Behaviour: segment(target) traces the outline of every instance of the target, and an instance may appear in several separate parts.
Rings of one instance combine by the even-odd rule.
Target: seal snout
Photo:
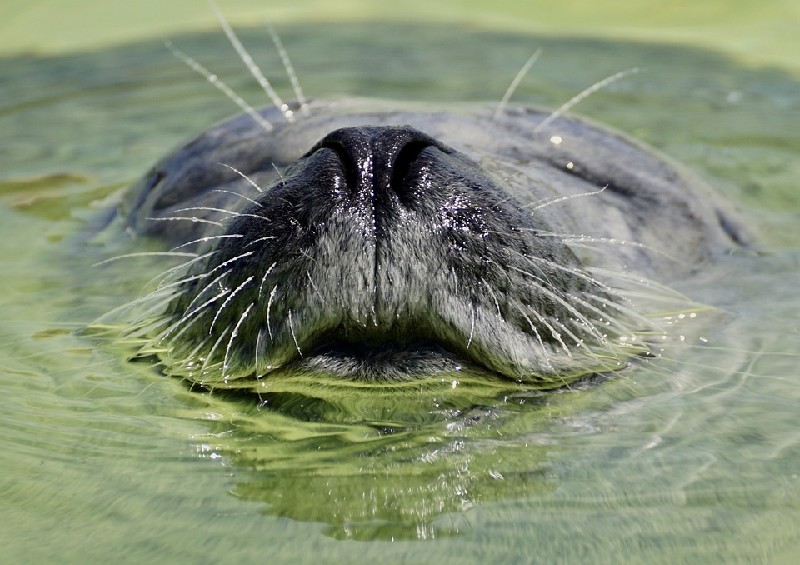
[[[406,126],[363,126],[337,129],[325,136],[234,216],[204,262],[198,262],[170,306],[173,352],[203,359],[203,366],[221,366],[224,380],[309,371],[348,379],[401,380],[467,366],[517,380],[556,378],[591,365],[582,354],[588,342],[605,342],[606,332],[595,319],[604,315],[605,291],[588,275],[580,271],[578,259],[559,239],[537,236],[550,228],[516,201],[475,162],[419,130]]]

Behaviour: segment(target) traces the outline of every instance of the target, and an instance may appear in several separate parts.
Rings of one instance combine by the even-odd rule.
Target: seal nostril
[[[368,203],[378,211],[391,207],[391,201],[397,200],[408,208],[415,197],[413,188],[416,184],[411,177],[423,170],[420,155],[428,148],[434,147],[445,153],[450,152],[447,148],[425,134],[408,126],[365,126],[354,128],[343,128],[333,131],[312,148],[308,155],[327,148],[335,153],[348,187],[358,195],[361,202]]]
[[[329,149],[335,152],[342,166],[347,186],[351,189],[357,189],[359,180],[358,173],[358,164],[354,159],[352,152],[340,141],[333,139],[325,139],[312,149],[312,153],[320,149],[325,148]]]
[[[428,140],[415,140],[404,145],[397,154],[392,165],[392,172],[390,182],[390,188],[404,204],[408,204],[407,200],[408,194],[404,182],[409,175],[412,167],[418,160],[421,153],[427,148],[433,146]]]

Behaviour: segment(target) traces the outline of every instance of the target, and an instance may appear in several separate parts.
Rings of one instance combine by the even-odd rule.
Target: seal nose
[[[420,155],[426,148],[433,147],[448,154],[451,150],[430,136],[409,126],[369,126],[342,128],[331,132],[314,147],[310,153],[326,148],[334,151],[341,162],[348,188],[358,197],[369,197],[378,207],[389,198],[395,197],[402,203],[408,205],[413,197],[413,187],[404,181],[418,162]]]

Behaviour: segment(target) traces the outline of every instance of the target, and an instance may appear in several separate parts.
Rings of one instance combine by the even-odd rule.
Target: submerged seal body
[[[682,277],[740,239],[735,221],[721,199],[648,150],[618,134],[574,118],[548,119],[549,113],[515,106],[495,116],[488,107],[471,106],[436,109],[365,100],[310,103],[307,115],[289,121],[275,108],[258,112],[270,127],[245,114],[218,124],[163,159],[128,192],[120,209],[131,232],[159,237],[181,251],[196,253],[162,289],[172,297],[153,334],[179,373],[212,389],[305,372],[341,379],[394,382],[434,375],[471,371],[543,387],[556,387],[585,375],[618,367],[628,356],[646,351],[636,335],[658,330],[656,321],[631,296],[650,282]]]

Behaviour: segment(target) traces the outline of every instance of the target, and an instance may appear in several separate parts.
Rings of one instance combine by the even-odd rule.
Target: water
[[[758,250],[722,258],[679,290],[714,308],[681,327],[691,342],[660,359],[584,389],[542,395],[516,390],[478,394],[448,405],[429,393],[398,399],[404,409],[392,412],[392,402],[356,392],[340,394],[322,405],[303,395],[288,398],[280,410],[259,409],[254,399],[195,392],[176,379],[164,378],[150,362],[127,362],[128,350],[82,334],[87,323],[135,295],[164,265],[143,261],[91,265],[108,257],[146,247],[111,230],[95,234],[99,219],[118,188],[125,187],[175,144],[235,111],[231,104],[167,53],[160,43],[146,41],[90,52],[52,57],[17,56],[0,60],[0,248],[2,287],[0,302],[0,523],[0,545],[8,562],[186,561],[397,562],[790,562],[800,550],[800,432],[798,425],[800,209],[796,180],[800,174],[800,83],[778,68],[745,68],[717,54],[689,48],[570,38],[550,38],[471,31],[452,26],[282,26],[280,30],[308,94],[318,97],[353,94],[438,101],[499,100],[515,72],[537,46],[545,53],[515,97],[515,101],[555,107],[585,87],[619,70],[637,66],[648,69],[591,97],[577,110],[647,141],[688,166],[739,205],[758,236]],[[175,43],[211,68],[252,101],[263,100],[220,33],[172,37]],[[268,73],[279,73],[278,57],[266,52],[260,60]],[[267,44],[260,31],[242,33],[249,45]]]

